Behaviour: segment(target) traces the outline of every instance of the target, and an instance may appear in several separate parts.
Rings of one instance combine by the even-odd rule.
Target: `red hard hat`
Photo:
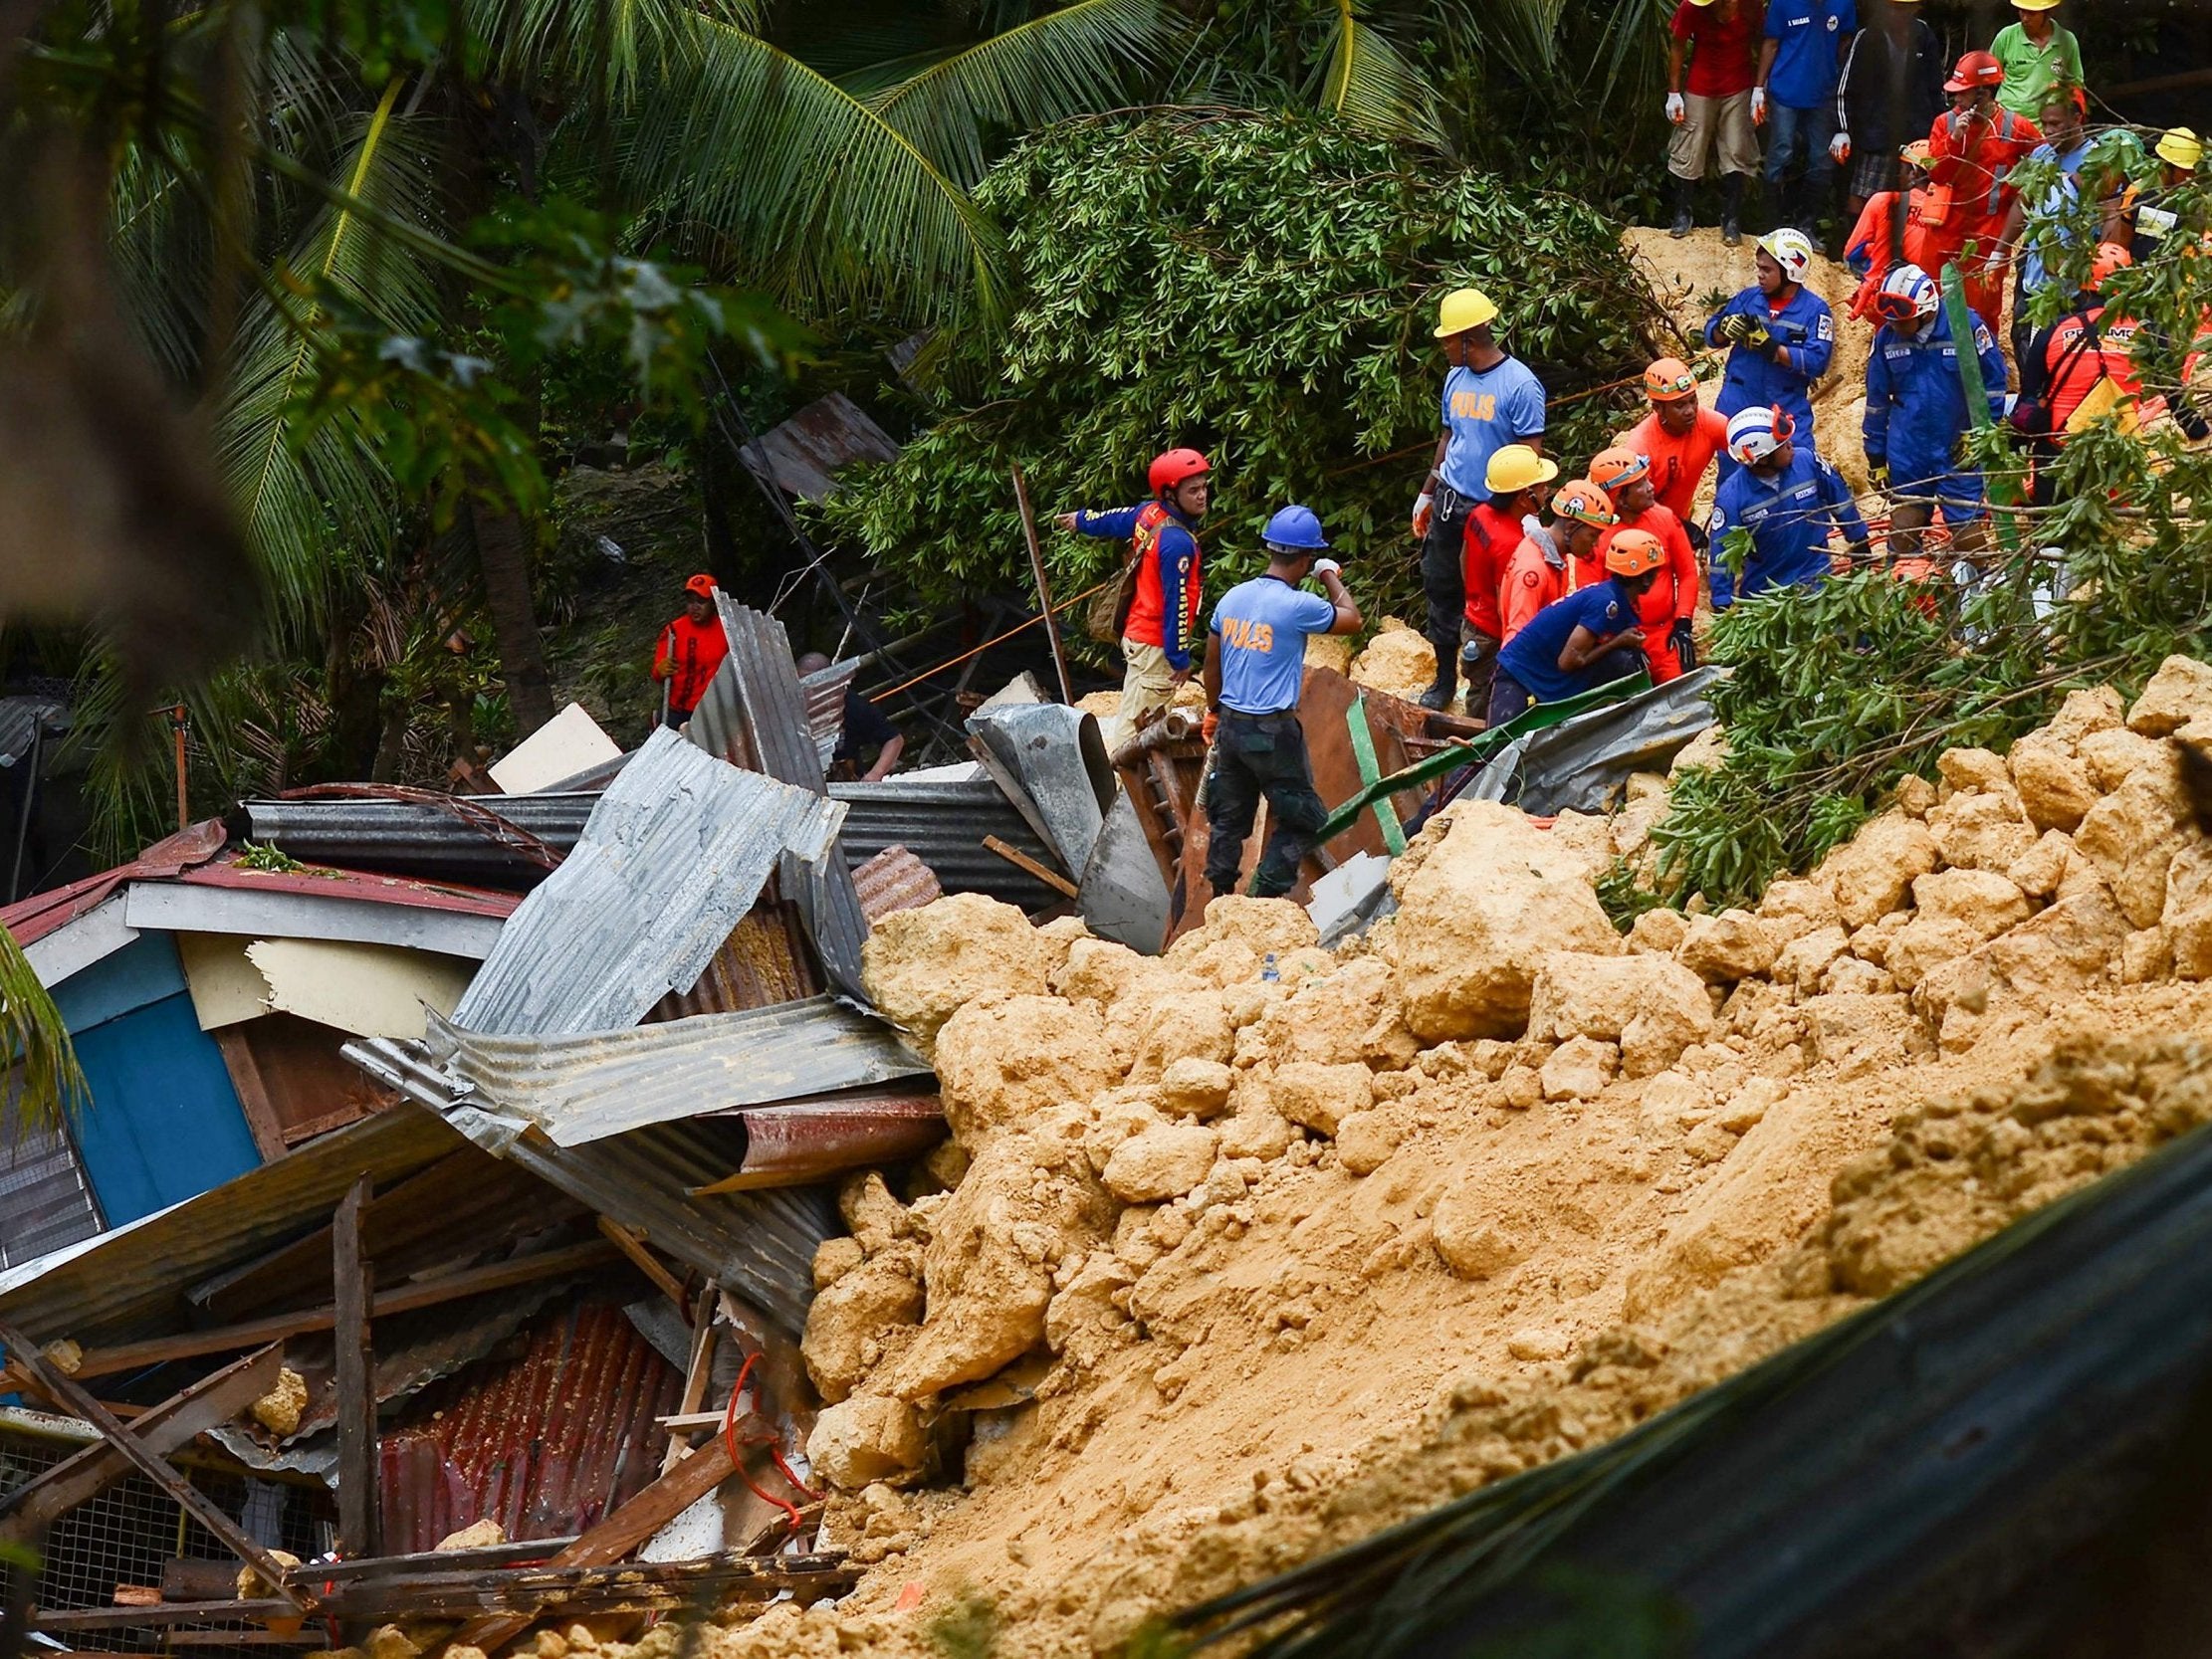
[[[1194,449],[1180,448],[1162,453],[1152,461],[1149,471],[1149,483],[1154,495],[1163,494],[1184,482],[1210,472],[1210,464],[1204,455]]]
[[[2101,290],[2104,282],[2116,271],[2129,267],[2133,264],[2131,253],[2126,247],[2107,242],[2099,244],[2096,250],[2088,288],[2094,291]]]
[[[705,573],[698,573],[690,577],[684,585],[687,592],[712,601],[716,591],[716,585],[712,576]]]
[[[1945,92],[1956,93],[2000,86],[2005,79],[2002,65],[1990,52],[1977,50],[1966,53],[1959,59],[1952,76],[1945,84]]]

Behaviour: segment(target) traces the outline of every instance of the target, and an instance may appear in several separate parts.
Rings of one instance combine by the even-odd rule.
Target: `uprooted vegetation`
[[[869,989],[937,1064],[954,1139],[922,1168],[849,1182],[842,1199],[851,1234],[823,1246],[804,1354],[826,1403],[807,1449],[832,1494],[825,1532],[872,1569],[851,1597],[716,1631],[719,1654],[932,1653],[934,1622],[987,1604],[999,1653],[1113,1653],[1149,1620],[1619,1432],[1915,1278],[2013,1220],[2212,1117],[2193,1030],[2211,1007],[2212,861],[2191,819],[2178,745],[2212,733],[2212,668],[2175,658],[2129,711],[2112,691],[2082,691],[2007,755],[1957,749],[1808,876],[1772,884],[1756,907],[1705,916],[1651,910],[1623,939],[1598,904],[1591,881],[1660,807],[1541,829],[1510,809],[1468,802],[1439,816],[1393,869],[1398,915],[1332,952],[1293,905],[1226,899],[1159,960],[971,896],[888,918],[868,947]]]

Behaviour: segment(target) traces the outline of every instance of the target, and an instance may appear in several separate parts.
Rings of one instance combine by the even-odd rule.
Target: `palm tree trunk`
[[[472,533],[518,737],[527,735],[553,719],[554,710],[541,636],[536,621],[528,567],[528,548],[522,522],[513,514],[472,504],[469,509]]]

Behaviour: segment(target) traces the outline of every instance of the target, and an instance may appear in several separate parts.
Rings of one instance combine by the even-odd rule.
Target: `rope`
[[[885,690],[868,695],[867,701],[878,704],[947,669],[958,666],[983,652],[1044,621],[1044,613],[1040,612],[1009,629],[985,641],[973,648],[919,673]],[[1058,614],[1098,593],[1118,580],[1117,575],[1052,606],[1052,614]]]
[[[773,1462],[783,1477],[798,1494],[809,1502],[817,1502],[820,1495],[806,1486],[787,1465],[774,1436],[741,1443],[736,1433],[737,1405],[750,1375],[762,1354],[757,1350],[746,1356],[726,1405],[722,1432],[734,1469],[754,1495],[784,1513],[788,1527],[795,1535],[803,1524],[801,1513],[795,1505],[763,1489],[755,1483],[745,1469],[740,1444],[767,1444]]]

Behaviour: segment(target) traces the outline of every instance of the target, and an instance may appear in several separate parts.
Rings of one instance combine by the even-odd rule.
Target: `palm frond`
[[[914,139],[869,105],[778,47],[710,17],[694,16],[698,48],[636,121],[630,135],[629,164],[662,213],[710,245],[711,258],[803,316],[854,307],[916,321],[996,314],[1001,306],[1003,250],[997,231],[969,195]]]
[[[630,109],[646,89],[658,84],[670,63],[690,48],[692,8],[666,0],[484,0],[470,8],[466,21],[471,38],[492,43],[495,72],[508,84],[521,87],[556,86],[580,92],[586,102],[602,109]],[[724,8],[755,17],[759,7]]]
[[[0,926],[0,1061],[17,1067],[18,1075],[0,1098],[0,1142],[11,1141],[27,1129],[54,1127],[80,1110],[89,1097],[65,1021],[12,933]]]
[[[944,58],[870,99],[875,111],[908,135],[947,175],[968,186],[980,181],[988,164],[987,140],[995,133],[1021,130],[1122,104],[1130,78],[1152,68],[1183,27],[1180,17],[1159,0],[1079,0]]]
[[[1444,141],[1432,89],[1383,34],[1356,14],[1350,0],[1337,0],[1334,39],[1323,82],[1322,104],[1352,125],[1382,135],[1441,147]]]

